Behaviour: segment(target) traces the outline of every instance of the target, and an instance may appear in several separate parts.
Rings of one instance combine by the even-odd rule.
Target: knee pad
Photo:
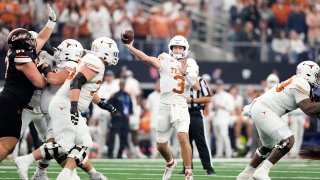
[[[282,156],[283,156],[289,152],[291,148],[290,145],[290,137],[285,139],[284,139],[280,141],[276,146],[275,144],[275,148],[276,148],[281,152]]]
[[[270,155],[273,148],[269,148],[264,146],[261,147],[256,150],[256,153],[261,159],[265,160]]]
[[[81,167],[88,159],[90,150],[88,147],[83,146],[82,148],[76,147],[72,148],[69,152],[68,156],[66,157],[71,158],[75,159],[77,166]]]
[[[58,164],[60,164],[65,160],[67,159],[68,155],[67,153],[62,153],[64,154],[61,154],[57,157],[55,159]]]
[[[64,153],[62,147],[58,144],[54,142],[47,142],[49,143],[44,143],[40,149],[41,151],[42,157],[46,159],[50,159],[59,157],[60,154]]]

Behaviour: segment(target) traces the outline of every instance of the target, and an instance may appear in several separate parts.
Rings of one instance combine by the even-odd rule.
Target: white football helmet
[[[267,79],[266,80],[266,84],[268,89],[270,89],[276,85],[280,82],[279,77],[275,74],[271,73],[273,74],[268,75]]]
[[[318,64],[312,61],[304,61],[297,65],[297,67],[296,74],[302,77],[308,81],[309,83],[310,84],[315,87],[320,87],[319,76],[319,74],[320,68]]]
[[[91,51],[100,58],[101,58],[106,62],[108,66],[115,65],[117,64],[119,59],[118,57],[119,51],[116,42],[110,38],[106,37],[99,37],[92,42]]]
[[[186,58],[189,52],[189,46],[188,42],[186,38],[180,35],[176,35],[178,36],[174,36],[170,41],[168,45],[169,53],[171,56],[177,59]],[[174,46],[181,46],[185,48],[185,50],[181,53],[183,54],[175,54],[173,53],[172,48]]]
[[[54,56],[56,63],[59,64],[66,61],[73,61],[78,62],[82,56],[84,50],[82,45],[77,40],[71,39],[66,39],[57,47],[57,51],[55,51]]]

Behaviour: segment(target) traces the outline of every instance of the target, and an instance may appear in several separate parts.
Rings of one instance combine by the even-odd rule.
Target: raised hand
[[[178,66],[179,70],[182,75],[186,75],[187,71],[186,72],[188,65],[187,60],[186,59],[182,59],[178,61],[181,62],[181,66]]]
[[[54,11],[48,3],[47,5],[48,10],[49,14],[48,12],[49,18],[50,20],[54,22],[56,22],[56,18],[57,20],[56,15]]]

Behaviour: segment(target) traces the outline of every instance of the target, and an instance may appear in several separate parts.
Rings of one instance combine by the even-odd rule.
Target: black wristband
[[[195,103],[194,102],[194,99],[192,97],[191,99],[191,104]]]
[[[52,71],[51,68],[51,66],[50,65],[42,69],[42,72],[46,77],[48,73]]]
[[[106,100],[103,98],[100,99],[102,100],[98,103],[96,104],[100,107],[101,107],[103,102]]]
[[[71,109],[77,109],[78,107],[78,101],[71,101]]]

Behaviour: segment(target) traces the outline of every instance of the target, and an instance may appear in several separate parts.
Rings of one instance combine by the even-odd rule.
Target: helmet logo
[[[106,43],[110,46],[108,47],[111,48],[113,43]]]
[[[72,43],[68,43],[68,41],[66,46],[67,48],[72,45],[70,44]]]
[[[311,67],[310,68],[311,70],[314,65],[312,65],[306,64]]]
[[[12,36],[11,40],[14,41],[21,39],[22,39],[26,38],[27,34],[19,34],[18,36],[14,35]]]

